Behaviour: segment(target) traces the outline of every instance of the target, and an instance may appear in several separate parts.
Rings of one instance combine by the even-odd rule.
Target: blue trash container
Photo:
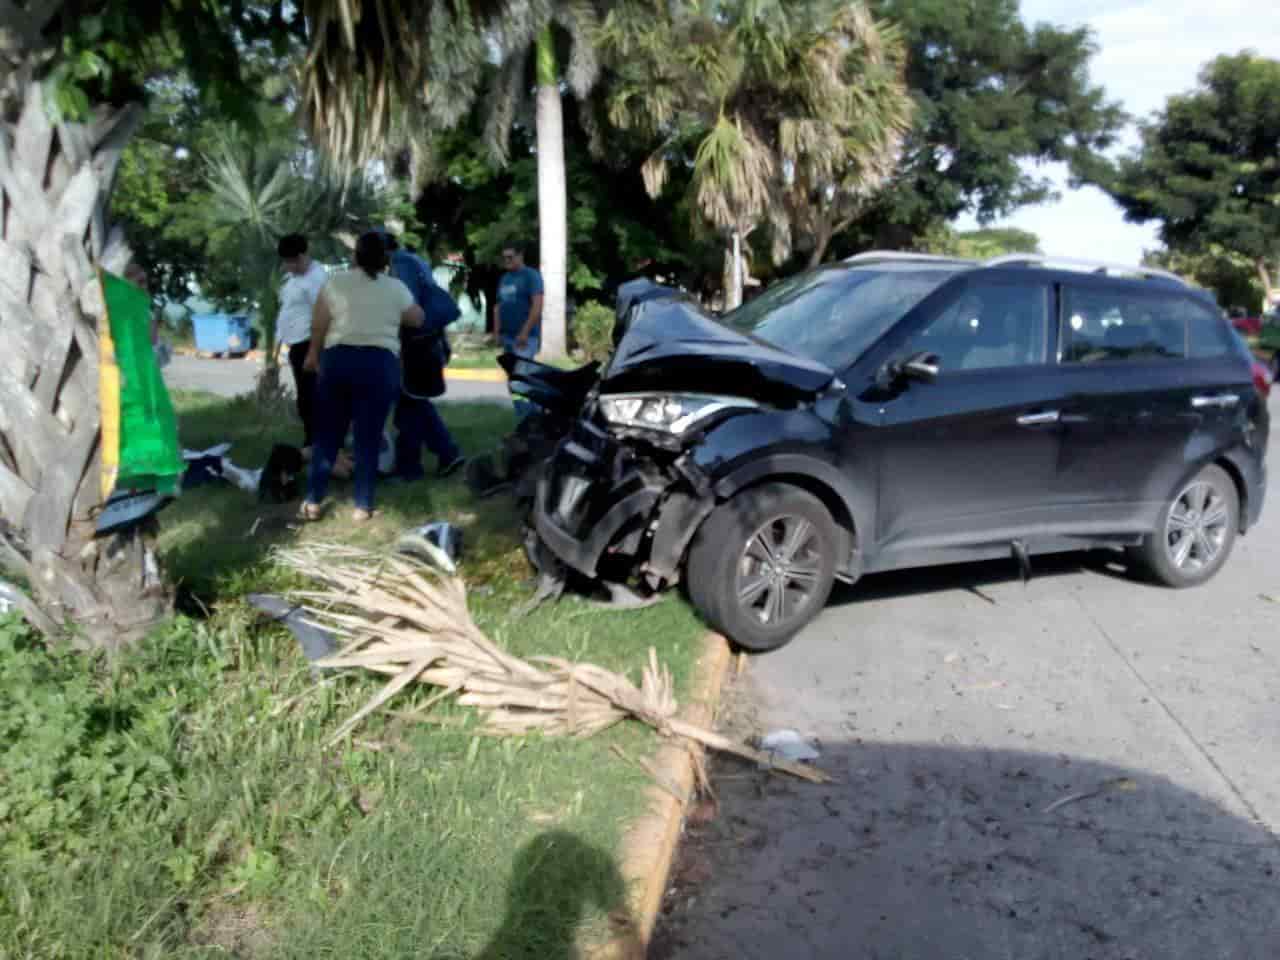
[[[252,338],[250,321],[248,315],[232,315],[223,313],[195,314],[192,319],[197,351],[205,353],[236,355],[243,355],[252,348]]]

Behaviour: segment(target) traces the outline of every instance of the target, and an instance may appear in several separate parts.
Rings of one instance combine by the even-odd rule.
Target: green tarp
[[[176,493],[184,467],[178,440],[176,417],[154,353],[151,337],[151,301],[146,292],[117,276],[102,270],[100,274],[106,311],[106,323],[100,326],[101,364],[99,373],[103,440],[102,462],[103,466],[102,491],[104,499],[117,489],[154,490],[165,495]]]

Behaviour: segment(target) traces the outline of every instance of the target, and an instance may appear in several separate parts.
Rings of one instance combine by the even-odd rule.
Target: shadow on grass
[[[507,896],[506,910],[502,927],[474,960],[566,960],[575,955],[579,929],[590,906],[608,913],[610,933],[623,945],[621,958],[637,958],[644,955],[639,936],[626,905],[626,887],[613,857],[568,831],[558,830],[545,832],[527,843],[515,859]]]

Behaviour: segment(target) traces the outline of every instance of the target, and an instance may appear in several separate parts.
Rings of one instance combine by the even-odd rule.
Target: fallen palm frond
[[[411,683],[426,683],[441,689],[429,702],[456,694],[458,703],[479,710],[486,734],[513,735],[537,732],[550,736],[590,737],[625,719],[639,720],[665,736],[677,736],[744,757],[816,783],[829,782],[826,774],[806,764],[783,761],[680,719],[669,670],[659,664],[652,647],[639,688],[623,676],[594,665],[545,656],[526,661],[507,652],[486,637],[469,615],[463,581],[443,576],[420,560],[406,556],[381,554],[344,545],[316,543],[279,551],[276,555],[284,565],[318,584],[319,589],[296,592],[293,596],[305,606],[310,621],[337,634],[344,645],[338,652],[315,663],[320,669],[360,668],[392,677],[383,689],[337,730],[329,742],[339,741]]]

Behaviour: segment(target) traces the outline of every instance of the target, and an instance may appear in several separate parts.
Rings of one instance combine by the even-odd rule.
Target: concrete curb
[[[664,781],[674,786],[682,799],[653,783],[647,790],[648,810],[629,826],[622,845],[620,871],[629,891],[630,929],[625,937],[616,937],[589,954],[597,960],[627,960],[643,956],[648,947],[662,902],[694,782],[693,761],[684,742],[669,742],[660,747],[653,761],[655,769]],[[689,723],[710,726],[719,702],[722,686],[732,659],[728,642],[718,634],[708,633],[701,639],[702,651],[696,664],[692,688],[679,716]]]
[[[499,369],[491,370],[485,369],[446,368],[444,372],[447,379],[452,380],[497,383],[506,383],[507,379],[506,373]]]

